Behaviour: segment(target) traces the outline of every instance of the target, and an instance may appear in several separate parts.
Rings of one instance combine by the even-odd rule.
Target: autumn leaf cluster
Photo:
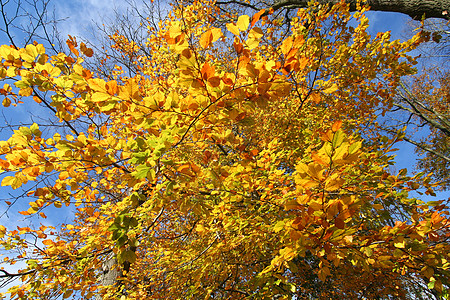
[[[445,293],[448,281],[449,223],[446,203],[439,201],[426,203],[410,196],[408,192],[421,189],[432,195],[433,185],[428,174],[407,175],[406,170],[391,172],[395,143],[402,137],[383,138],[377,128],[377,114],[390,108],[401,77],[414,73],[414,59],[407,54],[424,40],[420,32],[406,42],[390,41],[390,33],[368,34],[368,20],[363,10],[351,15],[345,2],[329,7],[300,9],[288,28],[264,10],[252,16],[224,14],[208,1],[198,1],[177,7],[156,28],[149,26],[147,43],[141,46],[118,35],[111,35],[115,50],[132,59],[137,72],[133,75],[117,65],[108,79],[84,63],[94,52],[71,37],[67,42],[71,52],[49,56],[42,45],[32,44],[20,49],[5,45],[0,47],[3,104],[11,109],[34,100],[47,108],[63,126],[43,130],[39,123],[16,129],[9,139],[0,142],[2,185],[25,190],[29,181],[37,184],[26,194],[33,199],[22,215],[44,217],[48,206],[75,210],[74,221],[56,228],[0,228],[2,248],[19,252],[4,258],[9,265],[25,258],[27,265],[19,277],[23,281],[9,291],[13,299],[45,299],[53,295],[88,299],[100,294],[106,299],[218,299],[270,299],[279,293],[283,299],[380,297],[407,298],[413,286],[423,281],[423,288]],[[102,285],[104,264],[111,259],[119,273],[113,285]]]

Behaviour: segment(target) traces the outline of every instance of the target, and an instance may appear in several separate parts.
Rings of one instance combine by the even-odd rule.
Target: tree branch
[[[369,5],[371,10],[378,11],[382,11],[397,12],[409,15],[411,18],[420,20],[424,16],[427,18],[438,18],[449,19],[450,9],[450,0],[394,0],[366,0],[361,3]],[[275,3],[272,7],[275,10],[286,8],[299,7],[306,7],[309,1],[307,0],[283,0]],[[321,5],[335,4],[341,2],[338,0],[318,0],[317,2]],[[350,5],[350,11],[356,11],[357,5],[357,0],[346,0]]]
[[[450,162],[450,157],[448,157],[441,153],[436,151],[433,149],[424,144],[420,143],[417,142],[406,137],[404,137],[403,140],[414,145],[419,148],[420,148],[437,156],[447,161],[448,162]]]

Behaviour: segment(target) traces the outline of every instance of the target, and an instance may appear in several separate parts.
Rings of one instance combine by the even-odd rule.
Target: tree
[[[413,130],[414,126],[416,130],[411,134],[406,135],[403,139],[408,142],[416,146],[417,152],[422,156],[418,163],[418,167],[425,171],[433,173],[433,178],[440,183],[441,189],[448,189],[450,186],[450,178],[448,173],[448,169],[450,165],[450,150],[449,146],[450,132],[450,124],[448,121],[450,96],[448,87],[449,75],[449,70],[434,68],[436,69],[425,71],[420,75],[410,78],[409,85],[403,84],[396,101],[394,103],[394,107],[407,112],[406,121],[402,121],[403,125]],[[418,127],[428,127],[430,131],[429,135],[421,138],[414,138],[414,134],[417,130]],[[394,123],[392,128],[398,128],[400,124]]]
[[[429,33],[429,43],[423,43],[419,49],[424,57],[441,60],[442,64],[428,61],[424,63],[425,67],[419,72],[419,76],[411,76],[403,82],[393,105],[393,109],[387,113],[387,122],[383,122],[382,128],[388,135],[397,134],[398,130],[402,128],[406,131],[403,140],[416,146],[416,152],[420,155],[416,166],[418,170],[433,173],[433,178],[441,183],[441,189],[448,189],[450,185],[450,178],[447,171],[449,166],[450,159],[449,155],[450,151],[448,140],[450,135],[448,119],[448,90],[445,83],[448,79],[448,66],[449,25],[448,21],[449,17],[448,10],[450,6],[449,1],[427,1],[419,3],[412,1],[365,1],[371,10],[378,11],[400,12],[408,15],[414,20],[426,19],[426,23],[413,22],[412,32],[419,27]],[[257,11],[262,8],[271,9],[284,17],[285,22],[290,22],[292,13],[299,7],[305,7],[309,1],[297,0],[264,2],[258,1],[249,2],[237,1],[218,1],[217,4],[225,11],[231,7],[243,8]],[[357,1],[347,1],[353,11],[357,9]],[[322,5],[328,6],[339,1],[317,1]],[[420,95],[420,99],[416,95]]]
[[[450,136],[450,123],[448,123],[449,109],[449,94],[448,83],[450,71],[448,67],[448,54],[449,38],[448,23],[436,19],[428,21],[422,25],[413,24],[414,28],[421,26],[426,32],[429,41],[418,48],[421,54],[420,63],[421,69],[419,73],[403,80],[391,112],[387,113],[389,120],[388,124],[384,124],[387,131],[396,133],[399,128],[406,127],[404,140],[414,145],[420,156],[417,166],[420,170],[433,173],[434,180],[439,181],[442,189],[448,189],[450,185],[450,178],[447,170],[450,162],[450,150],[448,140]]]
[[[58,31],[58,25],[65,20],[55,16],[55,12],[51,13],[50,0],[38,0],[24,1],[18,0],[8,1],[0,0],[1,26],[0,31],[6,40],[17,47],[23,47],[32,42],[38,40],[46,46],[48,51],[56,54],[62,51],[65,44]]]
[[[132,74],[118,66],[106,77],[83,63],[94,51],[71,37],[66,43],[71,52],[48,56],[44,47],[37,43],[21,48],[5,45],[0,47],[3,105],[12,109],[32,100],[49,106],[64,127],[47,130],[37,124],[17,128],[9,139],[1,142],[2,186],[25,190],[27,196],[35,198],[21,215],[43,215],[50,206],[75,209],[74,221],[59,227],[20,228],[11,230],[1,226],[1,246],[12,254],[4,260],[9,264],[25,259],[28,266],[16,274],[3,269],[0,278],[20,278],[24,283],[9,290],[13,299],[83,298],[176,299],[202,298],[261,299],[397,298],[426,297],[448,293],[449,226],[447,202],[424,202],[408,196],[408,192],[423,188],[432,193],[433,185],[428,175],[407,176],[405,170],[390,172],[393,159],[390,153],[401,135],[383,138],[374,125],[379,112],[391,109],[402,76],[414,74],[414,59],[407,54],[427,38],[420,32],[406,42],[390,41],[389,33],[381,33],[372,39],[367,33],[368,21],[361,11],[351,15],[345,2],[329,8],[313,6],[299,10],[288,31],[280,27],[282,21],[260,11],[251,17],[243,15],[221,27],[211,25],[230,17],[206,0],[187,5],[176,5],[167,19],[156,27],[148,26],[147,52],[119,34],[112,37],[114,47],[133,62]]]

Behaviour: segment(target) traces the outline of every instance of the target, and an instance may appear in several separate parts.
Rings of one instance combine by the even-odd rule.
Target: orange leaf
[[[318,276],[321,281],[325,281],[327,276],[331,274],[329,268],[325,266],[321,268],[318,273]]]
[[[340,120],[336,121],[332,126],[332,131],[334,132],[338,131],[341,127],[343,122]]]
[[[196,102],[192,102],[188,105],[188,109],[191,110],[197,110],[199,106]]]
[[[59,178],[60,180],[64,180],[68,178],[69,177],[69,173],[66,171],[64,171],[59,174]]]
[[[41,103],[42,101],[39,97],[35,96],[33,96],[33,100],[38,103]]]
[[[47,240],[43,240],[42,243],[43,244],[49,246],[49,245],[53,245],[54,243],[52,240],[48,239]]]
[[[77,49],[76,50],[77,42],[76,44],[76,39],[69,35],[69,39],[66,42],[66,43],[68,46],[70,50],[74,55],[75,53],[75,56],[79,56],[79,53]]]
[[[184,164],[177,168],[177,171],[186,175],[191,176],[192,174],[191,170],[190,169],[190,164]]]
[[[280,48],[282,52],[285,56],[291,51],[293,44],[293,40],[291,36],[287,37],[282,43],[281,47]]]
[[[214,76],[215,72],[215,71],[214,67],[210,66],[207,61],[205,63],[202,67],[201,72],[203,79],[207,80],[211,77]]]
[[[344,220],[340,217],[339,217],[335,219],[335,226],[339,229],[343,229],[345,228],[345,224]]]
[[[109,95],[114,95],[118,92],[117,81],[113,80],[106,83],[106,89]]]
[[[313,102],[317,104],[320,102],[321,102],[321,98],[320,94],[316,93],[311,93],[309,97],[310,97]]]
[[[301,57],[303,58],[300,58],[299,63],[299,69],[302,70],[308,65],[309,61],[309,59],[305,57]]]
[[[233,45],[234,48],[237,54],[241,54],[244,49],[243,45],[241,44],[243,43],[238,43],[234,42]]]
[[[85,47],[87,46],[83,43],[80,44],[80,49],[82,53],[88,57],[92,57],[93,55],[93,50],[91,48]]]
[[[213,77],[209,78],[208,79],[208,84],[209,84],[213,87],[218,87],[220,84],[220,78],[216,76]]]
[[[254,16],[253,14],[252,20],[250,26],[251,27],[253,27],[255,24],[260,18],[263,13],[264,15],[265,9],[263,9],[261,10],[257,13]]]

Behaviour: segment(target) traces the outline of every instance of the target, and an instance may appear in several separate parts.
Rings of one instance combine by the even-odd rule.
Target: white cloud
[[[115,10],[119,11],[125,9],[129,5],[124,1],[89,0],[85,1],[81,0],[76,0],[74,1],[60,1],[56,3],[55,10],[58,18],[68,18],[58,26],[58,28],[63,38],[70,34],[73,36],[85,36],[92,30],[92,26],[96,24],[100,25],[108,21],[113,19]]]

